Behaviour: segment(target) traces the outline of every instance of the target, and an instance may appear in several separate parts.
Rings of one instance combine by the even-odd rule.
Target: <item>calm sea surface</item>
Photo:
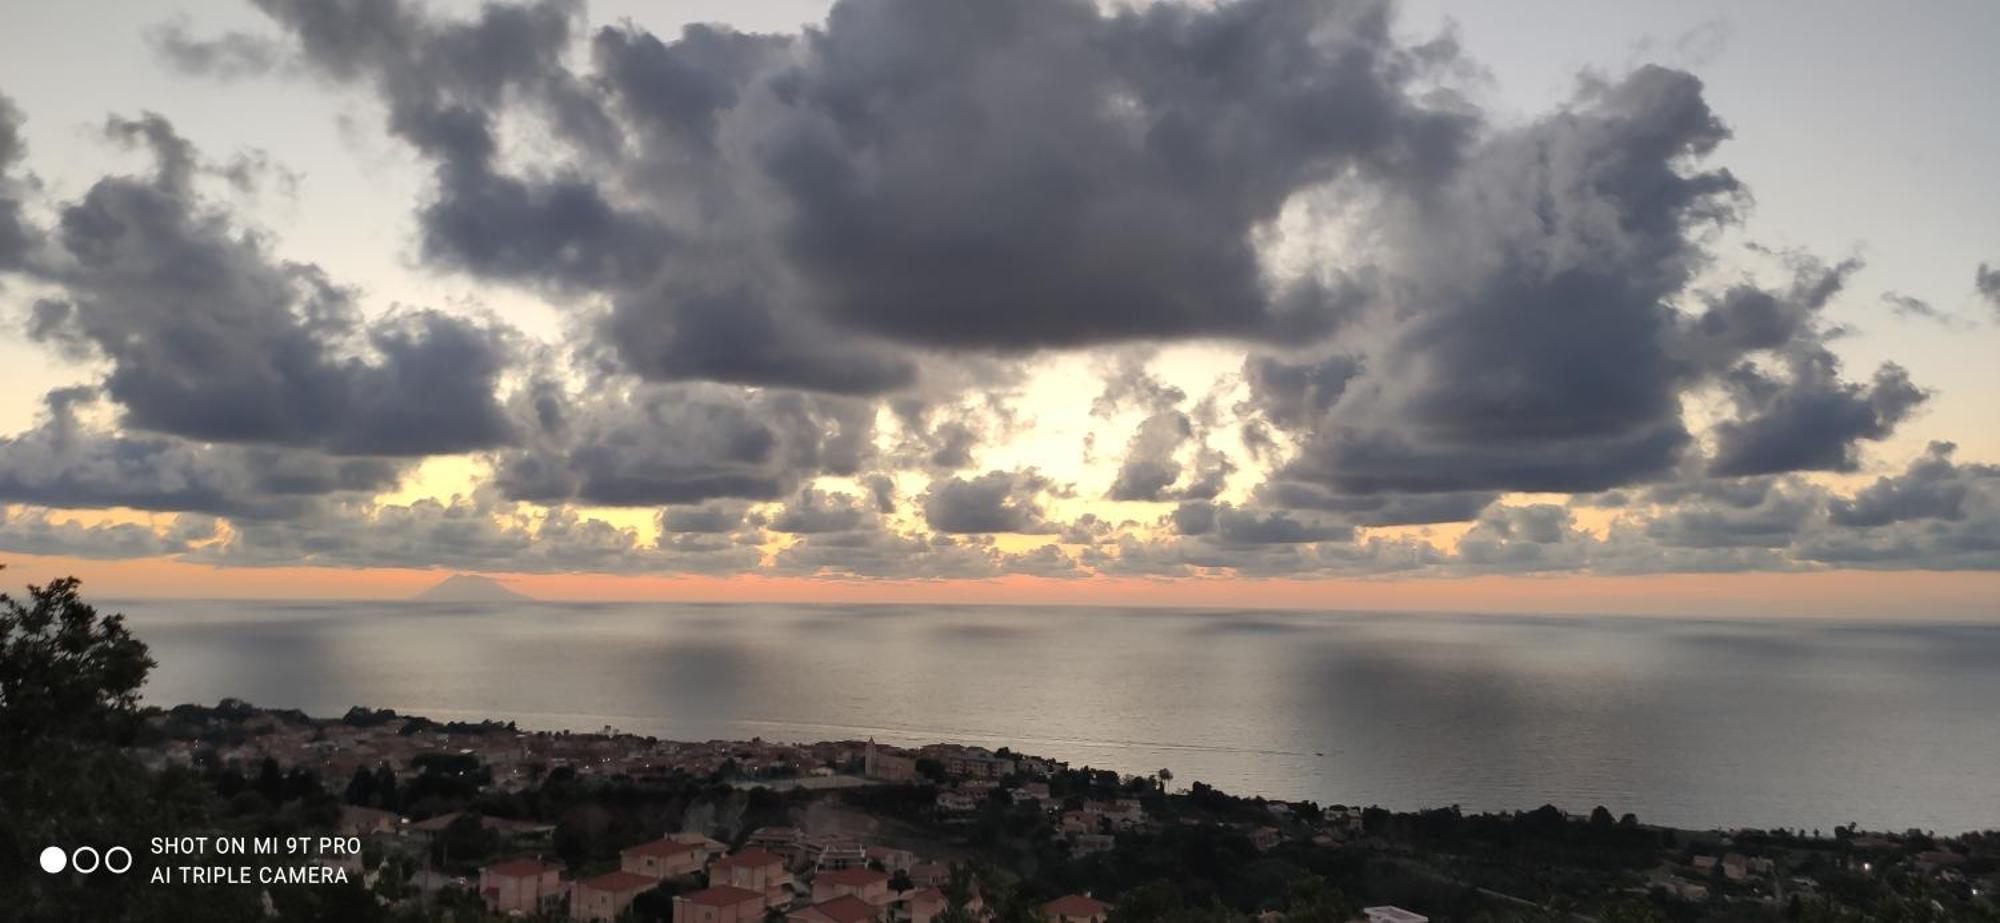
[[[1681,826],[1916,827],[1954,832],[2000,826],[2000,626],[1714,621],[1556,617],[1324,614],[1161,609],[630,604],[202,603],[177,601],[119,603],[159,663],[146,694],[151,703],[212,702],[226,696],[333,717],[356,703],[443,718],[497,718],[533,728],[616,729],[671,738],[874,739],[902,743],[953,741],[1005,746],[1128,773],[1172,769],[1178,786],[1199,779],[1234,792],[1409,809],[1458,803],[1469,809],[1604,806]]]

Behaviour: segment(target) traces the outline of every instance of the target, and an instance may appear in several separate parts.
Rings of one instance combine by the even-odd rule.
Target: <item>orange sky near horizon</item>
[[[1754,616],[2000,621],[2000,573],[1972,572],[1827,570],[1720,574],[1499,576],[1296,580],[1240,578],[1088,578],[1069,580],[1016,576],[989,579],[924,581],[815,577],[555,574],[489,574],[511,588],[543,600],[931,604],[1118,605],[1400,611],[1749,617]],[[87,597],[99,599],[395,599],[409,597],[444,578],[446,571],[408,569],[348,569],[313,567],[221,568],[162,559],[107,561],[17,554],[6,556],[7,573],[0,580],[10,591],[68,574],[83,578]]]

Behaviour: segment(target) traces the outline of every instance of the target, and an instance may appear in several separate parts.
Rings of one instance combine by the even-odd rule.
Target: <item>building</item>
[[[342,809],[338,832],[347,836],[369,836],[377,834],[392,834],[398,832],[405,820],[394,812],[346,804]]]
[[[500,915],[516,914],[532,915],[557,907],[565,894],[559,867],[531,859],[517,859],[482,868],[479,881],[479,893],[489,912]]]
[[[666,838],[634,846],[621,851],[621,871],[645,876],[657,882],[662,879],[692,875],[701,871],[706,857],[703,848],[693,843]]]
[[[915,757],[882,749],[870,738],[864,752],[864,774],[869,778],[892,782],[909,782],[919,779]]]
[[[945,790],[938,793],[935,800],[936,806],[942,811],[949,813],[968,813],[976,811],[979,806],[978,800],[972,795],[966,792],[955,790]]]
[[[764,827],[753,831],[745,845],[768,851],[781,857],[790,866],[797,868],[805,861],[805,838],[802,832],[793,827]]]
[[[769,906],[782,906],[790,902],[794,885],[793,878],[781,857],[768,851],[750,846],[737,854],[716,859],[708,868],[710,885],[723,885],[764,893]]]
[[[814,877],[812,889],[812,900],[816,905],[844,895],[852,895],[872,905],[878,906],[888,903],[891,897],[888,885],[889,878],[887,874],[869,868],[851,868],[820,873]]]
[[[1374,907],[1364,908],[1362,912],[1368,923],[1429,923],[1429,917],[1393,906],[1384,905]]]
[[[1112,909],[1110,905],[1087,896],[1073,894],[1058,898],[1042,906],[1043,918],[1050,923],[1104,923]]]
[[[865,848],[857,838],[840,834],[828,834],[805,838],[803,851],[815,873],[820,873],[865,867],[867,863]]]
[[[1112,834],[1092,833],[1081,833],[1070,836],[1071,856],[1080,857],[1110,851],[1115,848],[1115,838]]]
[[[896,897],[894,904],[900,908],[901,918],[909,923],[928,923],[944,911],[948,901],[938,888],[928,887],[901,894]]]
[[[571,891],[570,916],[573,921],[601,921],[605,923],[618,919],[631,905],[638,895],[657,886],[660,879],[643,874],[627,871],[614,871],[575,883]]]
[[[863,900],[853,895],[842,895],[792,913],[787,916],[788,923],[881,923],[887,916],[887,908]]]
[[[762,923],[767,905],[762,893],[724,885],[711,887],[688,894],[676,896],[673,903],[673,923]]]
[[[919,862],[910,867],[908,874],[912,882],[919,888],[941,887],[950,880],[950,867],[943,862]]]

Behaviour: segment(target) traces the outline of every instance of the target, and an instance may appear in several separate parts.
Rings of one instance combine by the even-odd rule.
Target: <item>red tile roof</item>
[[[490,875],[497,877],[516,878],[537,877],[548,871],[556,870],[556,866],[551,866],[533,859],[515,859],[488,867],[484,870]]]
[[[1061,897],[1044,905],[1044,911],[1049,914],[1070,917],[1092,917],[1107,914],[1111,908],[1108,904],[1083,895],[1072,894]]]
[[[868,868],[850,868],[819,873],[815,879],[815,883],[822,882],[838,885],[861,887],[880,882],[888,882],[890,875]]]
[[[683,895],[682,899],[707,906],[724,907],[732,906],[751,901],[763,901],[764,895],[759,892],[724,885],[713,887]]]
[[[852,895],[844,895],[815,905],[811,908],[834,923],[858,923],[875,920],[881,912],[879,908],[869,904]]]
[[[630,891],[643,891],[656,886],[660,883],[651,877],[626,871],[614,871],[579,882],[579,887],[600,891],[618,893]]]

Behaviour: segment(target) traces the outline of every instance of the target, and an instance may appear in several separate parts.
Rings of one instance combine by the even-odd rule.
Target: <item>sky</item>
[[[1251,0],[1097,5],[1085,0],[601,3],[256,2],[12,6],[0,42],[0,554],[17,581],[72,573],[118,596],[400,596],[454,572],[487,573],[545,598],[831,599],[1982,617],[2000,613],[2000,233],[1999,125],[1981,89],[2000,83],[1991,3],[1935,3],[1919,17],[1883,4]]]

